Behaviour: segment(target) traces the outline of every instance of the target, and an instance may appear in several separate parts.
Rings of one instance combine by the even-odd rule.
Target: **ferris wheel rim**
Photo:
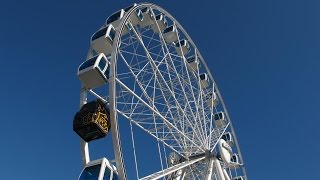
[[[120,133],[118,129],[119,128],[118,123],[118,113],[116,107],[116,93],[115,95],[116,89],[116,70],[118,58],[119,44],[120,40],[121,42],[122,33],[125,27],[125,23],[129,18],[134,11],[139,8],[147,7],[156,9],[163,13],[174,21],[179,27],[179,28],[186,37],[190,43],[196,50],[197,55],[201,58],[200,59],[210,78],[215,85],[215,88],[221,104],[222,104],[223,108],[230,123],[230,127],[234,134],[235,134],[232,123],[226,108],[222,97],[220,92],[206,63],[200,52],[196,47],[196,46],[192,39],[183,27],[173,16],[160,6],[150,3],[141,3],[134,7],[129,11],[128,11],[120,22],[118,30],[116,32],[115,38],[113,46],[113,50],[111,54],[111,58],[110,77],[109,81],[110,85],[109,92],[110,111],[111,119],[115,119],[114,120],[116,124],[111,124],[113,125],[112,132],[112,137],[114,145],[116,145],[115,156],[117,160],[117,165],[120,177],[126,178],[125,168],[125,164],[123,161],[121,146]],[[237,147],[241,160],[242,158],[239,145],[236,136],[235,139],[235,143]]]

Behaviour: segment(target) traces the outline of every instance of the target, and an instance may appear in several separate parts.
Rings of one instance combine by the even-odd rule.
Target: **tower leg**
[[[219,161],[216,157],[213,157],[211,161],[213,161],[214,165],[215,165],[216,171],[218,178],[218,180],[226,180],[224,175],[223,172],[221,165]]]
[[[226,180],[230,180],[230,178],[226,170],[227,169],[223,169],[223,172]]]
[[[80,144],[82,159],[83,167],[86,166],[87,163],[90,162],[89,150],[88,143],[86,142],[82,139],[80,139]],[[82,87],[80,94],[80,108],[85,104],[87,103],[87,93]]]

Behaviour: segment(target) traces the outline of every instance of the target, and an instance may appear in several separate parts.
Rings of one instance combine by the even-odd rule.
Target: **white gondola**
[[[163,31],[163,35],[164,39],[166,42],[167,43],[172,43],[178,40],[178,31],[176,25],[172,24],[174,25],[168,27]]]
[[[111,54],[112,50],[113,50],[112,45],[113,47],[113,41],[115,37],[116,32],[113,26],[111,25],[109,25],[99,30],[92,35],[91,40],[91,48],[97,53],[104,53],[107,55]]]
[[[125,14],[125,10],[123,9],[120,10],[114,13],[107,18],[106,23],[107,25],[112,24],[113,26],[113,27],[117,28],[121,20],[124,16]]]
[[[210,92],[205,95],[205,99],[208,105],[209,106],[211,107],[213,105],[215,107],[218,105],[219,101],[217,96],[215,92]]]
[[[239,168],[241,164],[240,163],[239,157],[238,154],[234,154],[231,156],[231,160],[228,166],[230,169],[234,169]]]
[[[240,164],[239,158],[238,154],[233,154],[231,158],[231,163],[234,164]]]
[[[121,20],[125,15],[126,11],[127,12],[134,7],[138,5],[135,3],[123,9],[121,9],[113,14],[107,18],[106,23],[107,25],[111,24],[116,28],[118,27]],[[143,18],[143,14],[139,8],[138,10],[131,14],[130,19],[132,25],[135,26],[141,23]],[[126,30],[125,28],[123,34],[129,33],[128,32],[128,30],[130,30],[129,26],[127,24]]]
[[[234,177],[230,180],[244,180],[246,179],[242,176],[236,176],[238,177]]]
[[[225,140],[230,146],[233,146],[234,144],[233,137],[231,133],[229,132],[227,132],[223,134],[221,138]]]
[[[152,30],[156,33],[163,32],[166,27],[167,29],[167,22],[166,17],[162,14],[160,14],[155,17],[156,23],[155,22],[152,24],[151,25]]]
[[[189,67],[190,70],[193,71],[197,72],[200,64],[199,63],[198,57],[197,59],[195,55],[192,56],[188,57],[187,60]]]
[[[147,7],[141,9],[141,13],[143,14],[143,18],[141,23],[140,24],[141,27],[145,27],[150,25],[153,24],[153,15],[149,8]]]
[[[220,128],[226,125],[226,117],[224,112],[217,112],[219,113],[215,113],[213,116],[215,125]]]
[[[78,69],[78,76],[83,86],[87,89],[92,89],[100,86],[106,83],[108,78],[109,78],[109,74],[110,62],[103,53],[98,54],[100,55],[94,56],[94,57],[87,60],[80,65]]]
[[[91,161],[85,166],[80,175],[78,179],[79,180],[100,179],[98,180],[111,180],[118,179],[118,176],[116,168],[113,164],[111,164],[106,158],[102,158],[97,160]]]
[[[187,40],[183,39],[184,40],[180,40],[180,41],[175,43],[175,47],[177,52],[180,56],[184,56],[189,53],[190,49],[190,46]]]
[[[200,82],[201,88],[205,88],[209,87],[209,84],[210,82],[208,74],[204,73],[199,75],[200,79]]]
[[[109,25],[111,24],[114,28],[117,28],[118,27],[121,20],[124,16],[126,12],[124,9],[122,9],[109,16],[107,20],[106,19],[106,24]],[[128,24],[127,23],[122,32],[122,35],[128,34],[131,29],[131,26]]]
[[[133,25],[136,26],[139,24],[140,25],[142,23],[144,15],[143,17],[143,15],[142,11],[139,9],[137,9],[131,16],[130,18]]]
[[[132,25],[135,26],[141,23],[143,19],[143,14],[141,10],[139,9],[135,10],[130,16],[130,20]],[[124,9],[125,12],[127,12],[134,7],[138,5],[135,3],[125,8]]]

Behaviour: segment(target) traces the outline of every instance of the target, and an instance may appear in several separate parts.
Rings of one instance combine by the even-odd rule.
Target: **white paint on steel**
[[[111,123],[113,145],[119,178],[124,180],[127,179],[123,157],[122,153],[118,121],[118,113],[133,123],[170,149],[187,158],[192,154],[203,153],[207,150],[213,151],[221,135],[230,127],[241,162],[243,163],[240,151],[229,116],[220,93],[208,68],[204,60],[192,40],[180,24],[166,11],[160,7],[153,4],[144,3],[137,5],[128,11],[119,22],[113,44],[113,50],[111,56],[111,62],[109,84],[110,117]],[[125,44],[121,38],[126,33],[127,24],[130,23],[130,16],[142,7],[148,7],[153,18],[155,18],[154,10],[159,11],[172,20],[180,31],[179,34],[184,34],[191,47],[193,47],[196,58],[201,62],[212,83],[212,93],[216,92],[226,117],[226,125],[221,127],[214,127],[212,119],[213,111],[218,112],[217,108],[212,106],[205,110],[204,106],[207,104],[203,99],[202,88],[191,83],[195,73],[199,75],[199,66],[196,72],[189,72],[190,67],[185,58],[181,56],[182,67],[186,69],[186,75],[181,75],[179,70],[176,69],[174,62],[179,56],[171,53],[169,48],[164,39],[162,32],[159,30],[159,39],[153,39],[159,41],[159,45],[162,49],[163,56],[151,51],[141,38],[146,38],[141,31],[131,25],[131,29],[140,46],[144,49],[145,54],[139,54],[135,51],[131,52],[119,49],[120,46]],[[179,171],[183,172],[183,176],[192,177],[200,177],[196,174],[205,174],[201,177],[216,177],[220,180],[226,179],[220,163],[215,157],[207,159],[202,157],[195,160],[187,161],[165,169],[160,159],[162,171],[154,173],[144,178],[148,179],[159,178],[163,177],[171,173]],[[120,74],[116,71],[119,59],[125,63],[136,83],[133,89],[129,87],[119,78]],[[137,71],[127,59],[121,53],[127,53],[138,57],[145,58],[149,61]],[[157,103],[168,108],[167,112],[163,112],[156,106],[156,102],[158,97],[154,94],[150,96],[147,91],[148,86],[154,89],[159,88],[160,95],[162,95],[162,102]],[[135,109],[142,106],[147,108],[151,119],[146,118],[140,120],[132,118]],[[145,68],[151,65],[154,81],[148,80],[144,82],[139,79],[140,73],[148,72]],[[81,143],[82,151],[82,155],[84,163],[89,163],[89,151],[87,143]],[[125,93],[132,97],[132,102],[119,102],[116,93]],[[119,103],[125,103],[130,104],[131,111],[127,112],[118,108]],[[136,87],[140,88],[143,96],[147,97],[146,101],[133,91]],[[206,164],[210,165],[203,171],[197,169],[198,164]],[[91,90],[88,91],[99,99],[104,99],[100,95]],[[182,91],[180,98],[177,94],[179,92],[172,87],[180,87]],[[228,159],[228,153],[224,153],[225,149],[222,148],[223,159]],[[165,63],[167,68],[164,72],[160,68],[161,63]],[[191,93],[187,94],[183,88],[191,88]],[[163,73],[168,73],[169,82],[164,78]],[[154,28],[161,29],[155,20]],[[88,57],[92,57],[92,51],[90,48]],[[161,157],[160,145],[158,143],[159,156]],[[151,57],[156,56],[161,58],[160,61]],[[151,122],[154,126],[144,126]],[[177,114],[179,119],[172,120]],[[195,104],[196,108],[191,107],[191,103]],[[172,72],[176,79],[170,76]],[[245,170],[243,166],[243,172],[245,176]],[[185,102],[184,106],[179,103]],[[82,97],[81,102],[85,103]],[[165,96],[173,98],[171,100]],[[166,153],[165,148],[162,152]],[[146,37],[150,39],[154,37]],[[86,94],[85,90],[82,94]],[[180,35],[178,39],[180,42]],[[137,100],[135,103],[133,99]],[[136,153],[134,155],[136,159]]]
[[[84,140],[80,138],[80,146],[82,157],[83,168],[84,167],[85,167],[88,162],[89,164],[90,159],[88,143],[84,141]],[[80,97],[80,108],[85,104],[87,103],[87,95],[86,91],[82,88],[81,90]]]

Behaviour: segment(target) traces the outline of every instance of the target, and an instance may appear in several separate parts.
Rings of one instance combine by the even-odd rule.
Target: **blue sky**
[[[257,1],[252,0],[232,1],[180,1],[151,1],[161,6],[173,15],[187,31],[199,49],[212,72],[226,104],[234,126],[245,162],[249,179],[315,179],[318,168],[320,146],[318,142],[319,132],[320,70],[320,22],[320,2],[315,0],[279,0]],[[86,0],[72,1],[24,1],[13,0],[0,3],[0,50],[2,66],[0,73],[1,89],[1,128],[0,165],[1,179],[76,179],[81,170],[81,161],[78,136],[72,131],[72,121],[74,114],[78,109],[80,82],[76,76],[77,67],[85,59],[91,34],[96,31],[111,13],[134,2],[135,1],[90,1]]]

